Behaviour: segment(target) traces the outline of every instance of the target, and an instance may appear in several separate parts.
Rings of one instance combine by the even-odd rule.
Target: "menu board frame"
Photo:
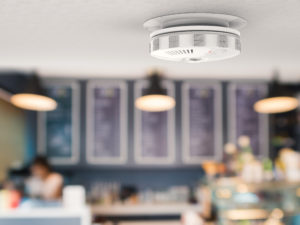
[[[72,91],[72,107],[71,112],[72,120],[71,118],[72,124],[72,142],[71,153],[72,153],[71,157],[67,159],[59,157],[53,157],[49,158],[51,164],[56,165],[74,165],[79,163],[79,159],[80,151],[79,153],[80,141],[80,85],[78,81],[74,80],[46,80],[42,83],[44,83],[45,87],[49,87],[53,86],[58,87],[71,87]],[[38,135],[37,133],[38,138],[37,149],[39,154],[43,155],[47,155],[46,144],[47,132],[46,130],[47,112],[38,112],[37,116],[38,116],[37,122],[38,128],[37,127]]]
[[[176,157],[175,142],[175,107],[167,112],[167,132],[168,132],[167,136],[168,150],[168,156],[164,158],[147,157],[143,157],[141,153],[142,153],[141,139],[142,127],[141,121],[142,117],[142,111],[135,107],[134,114],[134,160],[136,164],[153,165],[169,165],[175,162]],[[142,95],[142,89],[147,85],[149,81],[145,80],[140,80],[135,82],[134,89],[134,99],[136,99]],[[161,83],[167,90],[168,95],[175,98],[175,87],[174,82],[165,80]]]
[[[90,80],[87,82],[86,97],[86,103],[87,101],[86,108],[86,160],[88,164],[101,165],[123,165],[127,163],[128,156],[127,139],[128,139],[127,130],[128,111],[127,107],[128,101],[128,95],[127,84],[125,81],[115,80]],[[92,153],[94,146],[94,127],[95,123],[94,112],[94,103],[93,90],[98,87],[104,87],[106,88],[110,86],[113,87],[117,87],[121,89],[120,102],[120,153],[119,157],[95,157]]]
[[[268,86],[266,82],[252,81],[247,82],[239,81],[233,81],[228,84],[227,89],[227,94],[228,108],[227,112],[228,116],[227,117],[229,122],[228,123],[228,138],[231,143],[237,143],[237,138],[236,122],[237,124],[236,115],[236,100],[235,91],[237,87],[237,85],[241,84],[242,85],[265,85],[265,90],[267,94],[268,90]],[[259,134],[260,139],[259,150],[260,154],[256,156],[261,157],[268,157],[269,151],[269,118],[267,114],[259,114],[259,130],[261,134],[260,136]]]
[[[296,139],[300,140],[300,120],[298,119],[300,115],[300,105],[299,105],[296,110],[297,112],[297,130],[296,134],[298,134],[295,136],[299,137]],[[299,91],[296,95],[296,99],[297,97],[299,104],[300,102],[300,93]],[[300,141],[296,141],[297,145],[297,149],[300,149]]]
[[[188,164],[198,164],[208,160],[217,160],[215,161],[221,160],[223,153],[222,149],[223,135],[223,126],[222,109],[223,105],[222,100],[222,85],[220,82],[206,81],[193,80],[189,80],[182,83],[181,89],[182,91],[182,130],[185,132],[182,132],[182,155],[183,163]],[[205,156],[205,155],[197,157],[190,155],[190,121],[189,123],[190,118],[189,111],[190,107],[189,102],[190,101],[189,96],[189,91],[192,86],[195,87],[204,88],[209,87],[213,89],[215,93],[214,104],[214,136],[215,143],[214,146],[214,157],[209,156]]]

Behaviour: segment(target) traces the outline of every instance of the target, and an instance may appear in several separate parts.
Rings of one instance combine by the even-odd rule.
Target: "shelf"
[[[221,225],[229,224],[224,221],[227,221],[258,220],[259,221],[267,219],[275,212],[280,212],[282,218],[288,218],[300,213],[300,182],[275,181],[256,183],[246,183],[236,177],[232,177],[230,178],[221,178],[210,182],[210,188],[211,186],[213,200],[220,216],[219,221]]]
[[[258,183],[247,183],[236,177],[232,177],[228,178],[221,178],[219,179],[215,182],[210,185],[215,188],[222,187],[232,187],[236,188],[240,187],[237,185],[244,185],[249,189],[247,190],[252,192],[256,191],[261,190],[266,190],[270,191],[274,190],[291,189],[300,187],[300,182],[289,182],[284,180],[280,181],[268,181],[270,182],[265,181]]]

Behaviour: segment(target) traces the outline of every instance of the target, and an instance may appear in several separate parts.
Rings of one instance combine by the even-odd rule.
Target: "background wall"
[[[86,147],[86,94],[87,80],[79,80],[80,86],[80,157],[80,161],[78,165],[72,166],[55,166],[56,170],[64,174],[68,178],[67,182],[74,184],[84,184],[87,188],[97,182],[118,182],[124,185],[133,185],[140,189],[152,188],[156,189],[160,189],[175,185],[183,185],[194,186],[204,175],[201,165],[186,166],[182,164],[181,155],[181,136],[182,128],[181,120],[177,119],[175,121],[176,134],[175,138],[176,154],[176,159],[174,164],[168,165],[138,165],[134,163],[134,81],[131,80],[127,81],[128,89],[128,127],[127,131],[128,139],[128,163],[125,165],[91,165],[86,162],[86,157],[85,153]],[[180,118],[181,112],[181,93],[180,82],[176,82],[175,87],[176,101],[175,118]],[[46,85],[48,81],[53,81],[56,79],[48,79],[44,81]]]
[[[37,116],[36,112],[23,110],[19,109],[8,103],[4,106],[3,104],[3,110],[7,107],[16,110],[21,113],[22,112],[24,123],[24,137],[25,141],[23,147],[24,152],[24,157],[23,161],[25,164],[30,162],[34,156],[36,151],[36,135],[37,137],[36,130],[37,125],[36,116]],[[24,85],[27,79],[28,73],[17,71],[0,71],[0,88],[10,93],[15,93],[20,92],[24,89]],[[0,123],[0,129],[3,130],[3,127]],[[0,144],[1,147],[1,141]],[[0,158],[1,159],[2,154]]]
[[[81,123],[80,146],[80,163],[75,166],[56,166],[57,170],[65,174],[69,178],[67,182],[74,183],[82,183],[87,187],[96,182],[119,182],[128,185],[134,185],[142,189],[148,187],[157,188],[161,188],[173,185],[186,185],[193,186],[196,182],[201,180],[203,173],[200,165],[191,166],[182,164],[181,156],[182,146],[182,120],[181,111],[182,107],[181,96],[182,96],[181,89],[182,81],[175,81],[175,93],[176,97],[175,120],[176,135],[175,139],[176,143],[176,162],[168,166],[152,166],[136,165],[133,158],[134,150],[134,80],[127,81],[128,90],[128,163],[124,166],[111,166],[91,165],[87,164],[85,157],[86,141],[86,88],[87,80],[79,80],[81,93],[80,100],[81,111],[80,112]],[[270,116],[270,144],[270,157],[276,157],[278,149],[285,147],[289,147],[296,148],[300,141],[297,129],[297,111],[286,113],[278,115]],[[228,132],[228,122],[227,107],[228,109],[227,89],[229,82],[222,82],[222,94],[223,108],[222,112],[223,122],[223,144],[229,141]],[[278,145],[273,145],[273,138],[288,137],[294,141],[290,142],[283,142]],[[289,87],[294,89],[295,94],[299,89],[299,84],[290,84]],[[246,82],[253,82],[253,80],[243,81]],[[266,82],[257,80],[254,82]],[[197,80],[198,83],[204,80]],[[286,121],[281,124],[280,121]]]
[[[181,124],[181,94],[180,81],[175,81],[177,106],[175,111],[176,117],[176,145],[177,159],[174,165],[166,167],[161,166],[159,167],[141,166],[133,164],[133,126],[134,120],[133,116],[133,85],[134,81],[128,81],[128,98],[132,100],[129,101],[128,122],[128,137],[129,135],[128,149],[131,156],[129,160],[129,164],[125,166],[92,166],[87,164],[85,160],[85,153],[86,143],[85,130],[86,124],[85,120],[86,116],[86,80],[79,80],[81,88],[81,109],[80,116],[81,120],[80,151],[80,164],[73,166],[55,166],[55,170],[65,174],[67,183],[79,184],[83,184],[88,187],[95,182],[118,182],[128,185],[134,185],[140,188],[163,188],[172,185],[187,185],[192,186],[203,177],[203,172],[200,165],[192,166],[187,166],[180,163],[180,154],[182,129]],[[300,146],[299,112],[294,111],[292,112],[270,117],[270,130],[271,156],[275,157],[278,149],[286,146],[296,148]],[[36,114],[37,113],[19,110],[19,117],[22,113],[25,119],[22,121],[17,122],[22,129],[25,141],[23,143],[22,156],[25,163],[29,162],[35,156],[36,152],[37,131]],[[27,73],[4,72],[0,73],[0,86],[12,92],[17,92],[21,90],[26,80]],[[223,102],[223,143],[228,142],[227,125],[228,127],[226,104],[227,106],[227,96],[226,89],[228,82],[222,82],[223,90],[222,94]],[[273,144],[273,137],[284,137],[285,140],[276,145]],[[1,132],[5,132],[4,126],[10,127],[12,123],[6,124],[1,121]],[[291,84],[290,87],[294,89],[295,93],[299,91],[299,84]],[[0,160],[6,154],[7,150],[1,150]],[[10,110],[11,104],[6,104],[5,110]],[[7,135],[1,133],[1,137]],[[0,144],[4,140],[0,140]]]
[[[25,113],[21,110],[11,105],[11,104],[0,99],[0,181],[4,180],[6,175],[6,169],[13,164],[22,164],[26,156],[26,122]]]

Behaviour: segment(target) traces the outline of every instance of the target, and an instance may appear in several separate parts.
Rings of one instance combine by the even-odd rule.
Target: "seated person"
[[[53,172],[46,158],[44,157],[39,156],[34,159],[34,160],[30,168],[31,172],[31,176],[27,181],[27,187],[29,196],[35,198],[39,198],[43,200],[58,200],[61,198],[63,185],[63,178],[60,174]]]

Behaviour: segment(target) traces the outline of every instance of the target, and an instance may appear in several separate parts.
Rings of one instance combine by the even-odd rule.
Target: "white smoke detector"
[[[234,57],[240,54],[241,50],[240,34],[239,29],[246,25],[246,21],[238,17],[229,15],[204,13],[187,13],[183,14],[177,14],[159,17],[149,20],[144,23],[144,27],[150,31],[150,53],[153,57],[165,60],[174,61],[180,61],[192,63],[222,60]]]

